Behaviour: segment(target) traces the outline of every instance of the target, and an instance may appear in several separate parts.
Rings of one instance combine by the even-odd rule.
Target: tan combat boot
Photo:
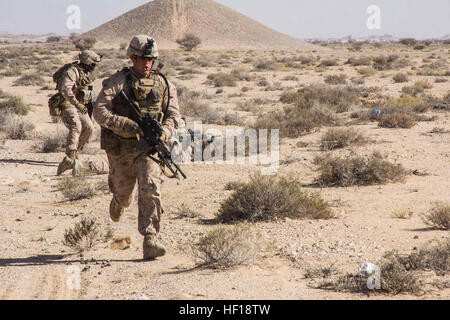
[[[116,201],[114,197],[112,198],[110,205],[110,216],[113,222],[119,222],[124,212],[124,208]]]
[[[73,164],[72,175],[73,177],[77,177],[81,176],[83,172],[82,173],[83,166],[81,161],[79,161],[79,155],[77,150],[75,153],[74,166]]]
[[[146,260],[152,260],[165,255],[166,251],[164,247],[156,243],[156,237],[157,236],[149,234],[151,235],[146,235],[144,236],[143,247],[143,259]]]
[[[72,150],[68,152],[66,156],[59,165],[58,168],[57,172],[57,176],[59,176],[66,171],[74,168],[76,153],[76,151]]]

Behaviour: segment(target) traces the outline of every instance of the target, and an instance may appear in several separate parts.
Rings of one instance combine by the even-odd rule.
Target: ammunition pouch
[[[119,156],[122,151],[130,153],[134,152],[137,144],[138,143],[137,138],[123,138],[117,135],[110,130],[109,130],[101,126],[101,133],[100,146],[103,151],[104,149],[106,153],[115,156]]]
[[[77,92],[76,97],[76,98],[81,104],[86,105],[90,103],[93,99],[93,91],[88,89],[81,89]]]
[[[61,105],[64,99],[63,98],[60,94],[59,92],[58,92],[51,97],[48,102],[50,116],[55,117],[57,117],[61,115]]]

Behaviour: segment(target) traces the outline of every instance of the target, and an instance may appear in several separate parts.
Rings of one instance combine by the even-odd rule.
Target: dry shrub
[[[33,123],[18,116],[7,113],[1,116],[0,122],[2,125],[0,130],[5,132],[8,139],[17,140],[24,140],[27,138],[28,132],[32,131],[35,127]]]
[[[352,84],[357,85],[364,85],[365,81],[365,79],[363,78],[352,78],[351,80]]]
[[[109,77],[116,72],[126,66],[127,66],[127,63],[122,60],[118,59],[103,59],[99,66],[95,69],[94,73],[94,77],[97,78],[104,78]]]
[[[0,99],[3,99],[9,97],[9,96],[10,95],[5,92],[0,88]]]
[[[308,279],[325,278],[327,278],[333,275],[336,271],[334,267],[334,264],[324,267],[319,266],[313,267],[308,268],[305,272],[304,277]]]
[[[25,75],[15,81],[13,85],[16,86],[37,86],[41,85],[45,83],[45,80],[39,75],[35,74],[31,74],[29,75]]]
[[[367,68],[362,68],[358,69],[358,73],[364,77],[368,77],[372,76],[376,74],[376,70],[370,67],[365,67]]]
[[[433,270],[438,276],[446,275],[450,270],[450,239],[446,239],[446,240],[432,244],[431,243],[408,255],[401,255],[394,251],[389,253],[391,259],[397,261],[407,270],[423,270],[421,271]]]
[[[447,60],[445,59],[441,59],[429,64],[425,64],[421,66],[419,72],[418,70],[417,75],[424,76],[443,76],[448,75],[448,71]]]
[[[329,205],[321,196],[315,193],[311,194],[301,190],[301,185],[299,181],[294,179],[280,178],[273,176],[262,176],[259,172],[250,177],[249,183],[237,183],[231,186],[233,188],[233,192],[229,198],[222,202],[217,216],[220,221],[227,222],[241,221],[243,220],[252,222],[259,221],[266,221],[286,217],[298,219],[310,218],[317,219],[329,219],[335,217]]]
[[[426,80],[419,80],[414,83],[414,85],[410,86],[403,87],[402,90],[403,93],[408,94],[415,97],[416,96],[419,94],[423,93],[426,89],[430,89],[434,87]]]
[[[182,49],[188,52],[189,52],[193,50],[198,47],[201,43],[201,39],[199,37],[192,33],[186,33],[183,38],[179,39],[176,40],[177,44],[179,44]]]
[[[250,71],[246,68],[242,67],[240,67],[232,69],[231,74],[232,76],[241,81],[252,81],[253,77],[250,75]]]
[[[182,75],[186,75],[201,74],[202,72],[197,70],[193,68],[185,68],[181,70],[180,70],[179,74]]]
[[[313,64],[315,60],[314,57],[306,56],[299,56],[295,58],[295,61],[299,61],[302,65],[311,65]]]
[[[320,65],[319,63],[318,67],[324,67],[335,66],[339,65],[337,59],[329,58],[330,59],[325,59],[321,60]]]
[[[75,223],[74,227],[65,230],[63,244],[67,246],[80,252],[87,251],[94,247],[95,244],[100,241],[100,227],[95,219],[87,218],[82,218],[80,222]]]
[[[261,238],[260,234],[254,232],[248,224],[240,224],[233,226],[223,226],[217,227],[201,237],[196,241],[191,241],[190,246],[190,251],[197,263],[201,266],[205,266],[215,268],[228,268],[239,265],[248,264],[252,264],[257,254],[260,247]]]
[[[387,252],[384,256],[380,263],[381,279],[381,289],[385,292],[396,295],[397,294],[405,292],[406,293],[419,294],[421,291],[421,285],[415,273],[411,271],[406,270],[404,266],[395,258],[395,253],[391,252]]]
[[[389,128],[410,128],[417,124],[413,117],[406,113],[393,113],[391,114],[383,114],[380,119],[378,123],[379,128],[380,127]]]
[[[354,145],[362,145],[368,142],[368,140],[359,130],[352,128],[333,128],[327,130],[323,136],[321,137],[320,144],[321,149],[327,151]]]
[[[338,122],[327,106],[316,106],[309,108],[304,108],[292,106],[286,106],[283,112],[272,112],[260,115],[253,125],[253,128],[258,129],[280,129],[280,135],[283,137],[297,137],[311,132],[315,128],[327,125],[334,125]]]
[[[395,83],[401,83],[406,82],[408,81],[408,77],[407,74],[403,73],[397,73],[397,74],[393,76],[393,79]]]
[[[339,74],[341,75],[329,75],[324,79],[325,83],[335,85],[341,84],[345,84],[347,83],[346,78],[348,77],[344,74]]]
[[[68,133],[66,129],[58,126],[56,134],[47,134],[40,137],[40,142],[35,147],[39,152],[46,153],[53,153],[61,151],[65,148],[67,135]]]
[[[296,76],[292,75],[288,75],[286,76],[281,80],[286,81],[297,81],[300,79]]]
[[[393,212],[392,215],[393,218],[402,219],[410,219],[413,215],[413,211],[409,208],[405,208],[407,209],[400,209]]]
[[[422,293],[422,284],[414,271],[408,271],[400,261],[398,260],[395,252],[387,252],[378,263],[380,270],[380,290],[371,290],[372,293],[384,293],[396,295],[402,293],[408,293],[418,295]],[[323,281],[319,283],[317,287],[323,289],[327,289],[341,292],[362,293],[369,294],[369,289],[367,283],[368,279],[364,276],[349,273],[340,276],[336,279],[329,281]]]
[[[389,109],[393,109],[395,108],[405,112],[412,111],[412,110],[423,102],[423,99],[407,94],[404,94],[398,98],[391,98],[386,102],[385,107]]]
[[[7,100],[0,102],[0,111],[3,113],[15,113],[15,114],[23,116],[27,115],[30,110],[30,107],[24,103],[22,97],[18,96],[9,96]]]
[[[337,112],[344,112],[348,110],[349,106],[358,102],[360,91],[356,88],[349,86],[332,86],[316,84],[298,90],[294,92],[285,92],[280,96],[280,100],[282,103],[293,104],[300,108],[310,108],[317,104],[323,104],[328,106],[333,110]]]
[[[417,40],[413,38],[403,38],[399,40],[399,44],[400,43],[407,46],[413,46],[417,44]]]
[[[348,273],[349,274],[339,276],[337,279],[325,281],[321,281],[317,286],[317,288],[331,290],[339,292],[363,293],[366,293],[368,290],[366,282],[363,278],[357,275],[352,274]]]
[[[257,113],[259,110],[258,106],[253,102],[255,101],[245,100],[247,101],[242,101],[238,102],[235,108],[237,110],[254,113]]]
[[[62,192],[65,198],[69,201],[73,201],[92,198],[95,196],[95,191],[93,186],[89,183],[87,181],[85,177],[78,177],[74,178],[66,177],[57,185],[57,189]]]
[[[40,75],[47,76],[51,77],[57,68],[51,64],[47,62],[42,62],[37,66],[36,70]]]
[[[343,157],[327,155],[318,157],[315,159],[320,175],[315,182],[321,185],[329,187],[338,186],[345,187],[355,185],[368,185],[381,184],[391,182],[402,181],[406,174],[406,170],[399,164],[394,164],[388,161],[378,152],[374,152],[370,155],[366,156]]]
[[[235,114],[228,113],[226,109],[216,108],[212,107],[208,104],[200,100],[200,93],[195,91],[188,90],[188,89],[182,86],[177,86],[177,90],[179,102],[181,107],[181,113],[186,116],[190,116],[201,120],[207,123],[224,124],[234,124],[241,125],[243,121]]]
[[[393,64],[393,68],[395,69],[399,69],[404,68],[410,65],[411,63],[411,61],[406,58],[399,58],[401,59],[397,59]]]
[[[389,70],[393,68],[393,64],[399,57],[399,56],[395,54],[392,54],[388,56],[383,55],[378,57],[375,57],[373,60],[373,68],[377,70]]]
[[[72,40],[73,43],[77,49],[82,50],[87,50],[92,49],[97,42],[97,39],[93,37],[88,37],[85,36],[81,37],[73,37]]]
[[[13,77],[20,76],[22,73],[22,69],[18,67],[10,67],[2,73],[1,74],[2,76],[7,77]]]
[[[360,56],[362,57],[350,57],[345,64],[349,64],[353,66],[364,66],[371,65],[372,61],[372,58],[370,57]]]
[[[211,84],[212,84],[216,87],[228,86],[229,87],[235,87],[236,85],[236,81],[238,80],[235,76],[231,74],[221,73],[216,73],[214,74],[209,74],[207,78]]]
[[[183,218],[190,218],[190,219],[199,217],[201,215],[200,212],[194,210],[189,206],[184,203],[183,203],[179,206],[177,206],[176,210],[172,213],[174,214],[176,218],[180,219]]]
[[[450,229],[450,204],[446,204],[442,202],[436,202],[433,207],[427,214],[423,216],[424,223],[431,227],[435,229],[448,230]]]
[[[450,133],[450,131],[447,130],[443,127],[433,127],[433,129],[428,133],[437,134],[443,134]]]
[[[275,61],[274,60],[264,59],[265,60],[260,60],[256,61],[253,65],[254,69],[258,71],[274,71],[280,69],[281,65]]]

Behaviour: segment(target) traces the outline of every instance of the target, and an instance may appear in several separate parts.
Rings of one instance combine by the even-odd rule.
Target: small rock
[[[420,236],[416,235],[412,238],[415,239],[419,239],[419,237]]]
[[[131,242],[131,237],[129,236],[125,236],[127,237],[123,237],[115,239],[110,245],[110,249],[115,250],[125,250],[129,248],[130,248]]]

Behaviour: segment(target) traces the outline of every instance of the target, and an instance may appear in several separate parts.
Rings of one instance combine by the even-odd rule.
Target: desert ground
[[[280,164],[277,176],[295,179],[306,193],[316,193],[327,202],[332,217],[315,219],[309,216],[279,217],[247,222],[251,230],[259,234],[246,258],[230,267],[198,262],[193,253],[193,243],[218,227],[235,228],[234,224],[223,223],[217,217],[223,202],[234,195],[230,183],[247,182],[262,166],[251,164],[181,164],[188,180],[166,179],[163,185],[164,214],[159,240],[167,249],[167,255],[154,261],[142,261],[142,237],[137,230],[137,201],[133,203],[119,223],[111,222],[108,211],[111,195],[107,188],[107,174],[86,174],[82,181],[94,191],[78,200],[70,200],[60,185],[72,179],[69,171],[60,177],[56,176],[57,166],[64,156],[64,126],[49,116],[47,102],[55,90],[50,76],[61,66],[74,60],[78,51],[72,46],[49,44],[4,45],[0,45],[0,104],[17,95],[30,110],[26,115],[17,115],[7,103],[2,105],[2,117],[8,109],[13,114],[2,120],[0,155],[0,296],[2,300],[19,299],[275,299],[287,300],[308,299],[450,299],[447,250],[443,268],[438,272],[432,267],[403,269],[405,276],[392,291],[383,285],[380,290],[354,290],[342,280],[345,275],[357,276],[359,265],[364,262],[379,264],[385,254],[394,250],[403,257],[431,246],[441,246],[449,241],[448,227],[424,222],[437,202],[448,209],[450,202],[450,126],[449,45],[432,44],[420,49],[401,44],[365,45],[358,47],[351,44],[325,45],[303,50],[196,50],[189,52],[178,50],[161,50],[161,59],[165,65],[163,70],[178,89],[181,110],[189,128],[194,121],[203,121],[205,128],[263,128],[263,124],[272,123],[271,129],[281,125]],[[317,157],[341,157],[342,161],[356,155],[369,155],[378,150],[391,163],[404,169],[402,178],[374,183],[330,185],[320,180]],[[319,84],[319,91],[336,88],[330,94],[345,97],[347,90],[355,90],[356,98],[337,106],[323,100],[318,107],[333,119],[327,122],[313,123],[309,129],[293,131],[288,118],[272,122],[271,112],[282,115],[287,107],[296,106],[296,99],[286,103],[282,95]],[[83,218],[94,218],[99,229],[98,241],[92,248],[81,251],[63,244],[64,234]],[[92,49],[104,54],[93,89],[98,93],[103,79],[129,64],[123,48],[98,46]],[[366,142],[332,150],[321,147],[324,134],[331,129],[356,129],[366,138]],[[405,128],[380,126],[383,115],[373,115],[377,111],[398,114],[406,114],[411,124]],[[107,155],[100,149],[98,124],[92,141],[82,153],[82,159],[104,161]],[[44,153],[42,144],[54,136],[59,143]],[[25,129],[14,135],[13,128],[17,121],[27,121]],[[401,283],[413,278],[419,288],[413,291]],[[33,75],[30,84],[20,80],[25,75]],[[79,275],[79,287],[73,284],[74,275]]]

